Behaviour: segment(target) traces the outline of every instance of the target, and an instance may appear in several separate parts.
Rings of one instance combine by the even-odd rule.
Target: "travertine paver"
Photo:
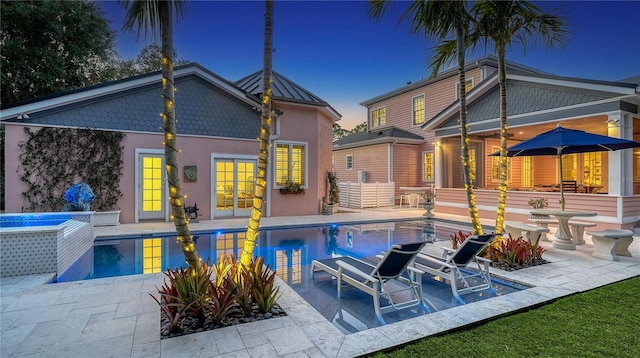
[[[510,272],[492,269],[493,273],[509,280],[535,286],[529,289],[348,335],[343,334],[282,281],[278,281],[282,293],[278,302],[290,316],[261,321],[164,340],[160,339],[160,312],[148,293],[155,293],[164,280],[164,274],[126,276],[50,285],[51,274],[1,279],[0,294],[0,356],[5,357],[168,357],[351,357],[394,346],[471,323],[621,280],[640,275],[640,240],[634,240],[630,248],[633,257],[622,257],[618,263],[589,257],[594,249],[587,236],[587,243],[572,251],[554,249],[550,243],[541,244],[548,250],[544,256],[550,263],[529,269]],[[363,210],[359,213],[295,218],[298,223],[318,224],[330,220],[352,221],[421,218],[422,210]],[[173,231],[173,223],[149,223],[100,228],[101,234],[115,235]],[[193,230],[246,227],[246,219],[222,219],[194,224]],[[290,224],[290,218],[263,218],[262,226]],[[426,245],[426,250],[439,254],[441,250],[439,245]]]

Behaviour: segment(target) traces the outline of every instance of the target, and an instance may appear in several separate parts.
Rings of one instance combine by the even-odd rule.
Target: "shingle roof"
[[[401,143],[417,144],[422,143],[425,139],[420,136],[404,130],[394,127],[389,127],[378,130],[357,132],[349,135],[338,140],[333,143],[334,150],[361,146],[373,144],[393,142],[397,141]]]

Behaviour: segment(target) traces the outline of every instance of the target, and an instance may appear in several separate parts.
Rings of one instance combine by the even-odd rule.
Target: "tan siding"
[[[425,117],[427,121],[455,101],[455,89],[458,78],[457,74],[443,79],[442,80],[397,96],[376,103],[368,107],[369,111],[382,107],[386,107],[386,116],[387,126],[393,126],[423,136],[428,135],[418,126],[413,126],[412,113],[412,100],[415,96],[425,94]],[[481,70],[476,68],[467,72],[466,77],[468,79],[473,78],[475,86],[480,83]]]
[[[384,183],[388,182],[389,175],[388,170],[388,144],[382,144],[373,146],[340,150],[333,151],[334,161],[334,167],[337,177],[340,182],[357,182],[358,178],[357,175],[359,171],[363,170],[367,172],[367,182],[372,183],[379,182]],[[346,170],[346,155],[353,155],[353,170]]]

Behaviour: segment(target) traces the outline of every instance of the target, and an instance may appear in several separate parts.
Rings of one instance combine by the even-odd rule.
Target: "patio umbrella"
[[[606,136],[573,129],[563,128],[559,124],[555,129],[542,133],[534,137],[507,148],[507,157],[527,156],[557,155],[558,159],[560,176],[560,184],[562,181],[562,164],[561,155],[566,154],[605,151],[612,151],[637,147],[640,147],[640,142]],[[560,189],[561,197],[560,202],[561,206],[561,210],[564,210],[564,192],[562,183]],[[490,154],[490,156],[500,156],[500,151]]]

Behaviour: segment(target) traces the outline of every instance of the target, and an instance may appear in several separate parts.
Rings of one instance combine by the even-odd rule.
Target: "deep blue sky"
[[[343,116],[341,126],[348,129],[366,120],[366,110],[358,103],[402,86],[409,81],[415,81],[429,76],[426,65],[432,43],[417,35],[411,34],[406,23],[398,24],[399,17],[409,3],[399,1],[381,21],[375,21],[368,16],[368,1],[276,1],[274,7],[274,48],[273,65],[275,70],[327,101]],[[541,2],[542,7],[561,7],[573,33],[564,47],[547,50],[538,44],[529,43],[525,54],[520,47],[513,47],[507,55],[507,59],[557,75],[604,80],[616,80],[640,75],[640,27],[638,23],[640,1],[569,1],[565,2]],[[262,68],[264,17],[264,1],[189,1],[186,16],[174,26],[174,45],[180,58],[197,62],[226,79],[234,81]],[[125,58],[134,58],[145,45],[158,39],[141,37],[137,42],[132,34],[121,32],[124,11],[116,1],[99,1],[117,36],[118,52]],[[472,59],[486,53],[482,49],[466,57]]]

